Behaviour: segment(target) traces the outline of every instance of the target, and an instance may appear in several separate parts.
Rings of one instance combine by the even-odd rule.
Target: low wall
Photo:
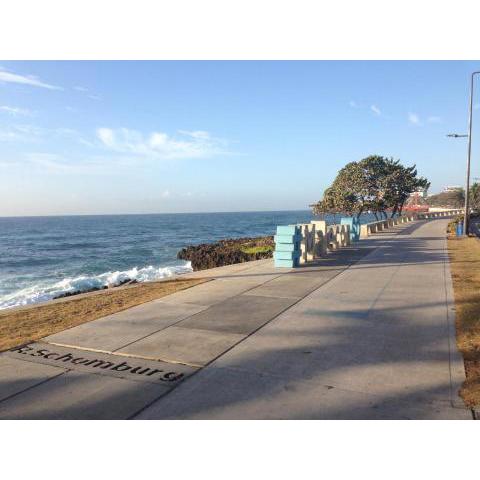
[[[333,251],[343,247],[348,246],[352,243],[376,233],[390,228],[397,225],[419,220],[448,217],[463,214],[464,210],[460,209],[452,209],[440,211],[421,213],[413,213],[361,225],[355,217],[342,217],[340,224],[328,225],[322,220],[314,220],[307,224],[303,224],[283,226],[278,226],[276,234],[274,238],[275,242],[274,262],[276,267],[286,267],[293,268],[326,256],[329,251]]]
[[[444,210],[431,212],[406,214],[392,219],[386,219],[361,225],[361,230],[360,237],[365,238],[372,234],[379,232],[392,226],[416,220],[431,219],[437,218],[450,217],[463,214],[465,210],[459,209],[452,209],[448,210]]]

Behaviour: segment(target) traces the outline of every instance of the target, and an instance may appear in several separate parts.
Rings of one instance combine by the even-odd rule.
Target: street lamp
[[[474,76],[480,74],[480,71],[476,71],[471,74],[470,91],[469,118],[468,126],[469,134],[447,134],[448,137],[458,138],[463,137],[468,137],[467,165],[466,174],[465,199],[464,226],[464,235],[468,235],[469,227],[469,192],[470,174],[471,152],[472,128],[473,95],[474,91]]]

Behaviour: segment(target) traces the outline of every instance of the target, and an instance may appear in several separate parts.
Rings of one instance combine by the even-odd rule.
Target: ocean
[[[276,226],[297,223],[306,223],[313,219],[311,211],[274,211],[268,212],[172,214],[73,216],[31,217],[0,217],[0,309],[31,304],[48,300],[65,293],[118,284],[127,279],[142,281],[156,280],[191,271],[190,263],[176,259],[177,252],[185,246],[212,242],[225,238],[250,237],[274,234]],[[331,224],[334,218],[326,218]]]

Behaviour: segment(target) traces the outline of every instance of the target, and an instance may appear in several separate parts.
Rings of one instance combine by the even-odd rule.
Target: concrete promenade
[[[464,379],[463,363],[455,345],[453,297],[445,238],[446,218],[400,225],[333,253],[311,266],[294,269],[274,269],[271,260],[239,264],[189,275],[193,277],[212,277],[211,281],[154,301],[53,335],[27,347],[0,354],[0,418],[116,418],[161,419],[173,418],[230,419],[472,419],[472,413],[464,407],[456,392]]]

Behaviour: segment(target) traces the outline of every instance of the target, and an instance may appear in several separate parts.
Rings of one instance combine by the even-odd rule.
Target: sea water
[[[271,212],[123,215],[31,217],[0,218],[0,309],[31,304],[48,300],[67,293],[117,285],[126,280],[148,281],[161,279],[192,271],[190,263],[176,259],[177,251],[186,246],[213,242],[227,238],[273,235],[277,225],[310,222],[313,218],[310,211]],[[332,217],[327,217],[329,223],[335,222]]]

